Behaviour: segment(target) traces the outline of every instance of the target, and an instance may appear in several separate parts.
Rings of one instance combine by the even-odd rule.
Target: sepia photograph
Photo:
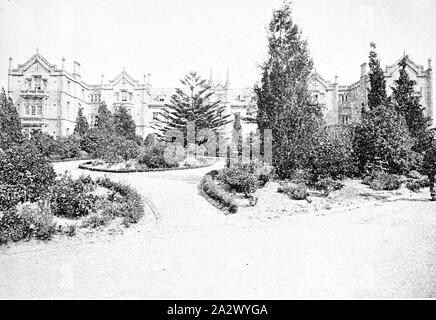
[[[436,0],[180,0],[0,0],[0,300],[160,300],[159,316],[199,318],[217,315],[270,316],[275,312],[271,300],[432,300],[436,298],[436,129],[432,67],[436,58]]]

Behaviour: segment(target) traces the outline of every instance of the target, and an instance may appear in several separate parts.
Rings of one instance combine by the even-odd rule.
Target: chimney
[[[428,60],[428,69],[431,70],[432,70],[432,60],[430,57]]]
[[[103,87],[104,81],[104,74],[102,74],[101,77],[101,84]]]
[[[65,57],[62,57],[62,68],[64,71],[65,67]]]
[[[9,57],[9,70],[12,70],[13,60],[13,58],[11,57]]]
[[[362,63],[364,64],[361,64],[361,77],[367,76],[366,75],[366,68],[367,64],[366,63]]]
[[[73,75],[76,76],[80,77],[80,66],[79,62],[75,61],[74,62],[74,68]]]
[[[335,75],[335,80],[334,84],[336,84],[337,86],[338,82],[338,77],[339,76]]]
[[[151,75],[149,72],[147,75],[147,85],[151,86]]]
[[[145,73],[143,76],[143,83],[144,85],[147,84],[147,76]]]

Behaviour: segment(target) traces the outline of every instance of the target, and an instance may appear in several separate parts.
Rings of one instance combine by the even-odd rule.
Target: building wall
[[[136,124],[136,133],[144,137],[154,131],[159,122],[159,114],[170,101],[171,97],[175,92],[174,88],[155,88],[151,86],[150,75],[145,76],[141,82],[133,78],[124,70],[113,79],[106,82],[103,75],[100,84],[87,84],[82,80],[79,62],[75,62],[72,74],[65,69],[65,62],[63,58],[61,68],[51,64],[37,52],[27,61],[13,69],[13,61],[10,57],[8,75],[8,93],[16,105],[25,131],[40,130],[54,136],[65,136],[73,133],[79,108],[83,108],[84,115],[91,125],[95,124],[99,105],[103,100],[113,113],[118,106],[124,105],[130,112]],[[312,74],[309,86],[313,99],[321,105],[327,124],[331,125],[356,123],[360,121],[362,109],[367,108],[367,91],[369,87],[369,78],[365,62],[361,67],[361,75],[358,81],[350,85],[339,85],[337,76],[332,84],[316,72]],[[247,135],[257,129],[254,120],[256,116],[256,96],[252,88],[231,88],[228,71],[225,84],[214,84],[212,72],[208,83],[215,93],[211,99],[220,100],[225,106],[225,112],[233,118],[236,113],[240,113],[243,134]],[[429,60],[427,69],[415,63],[407,56],[408,65],[407,70],[411,78],[417,82],[416,90],[420,95],[422,104],[428,115],[432,116],[432,73],[431,60]],[[393,64],[386,67],[385,74],[388,95],[391,93],[391,87],[399,76],[399,60]],[[231,122],[222,131],[229,138],[233,126]]]

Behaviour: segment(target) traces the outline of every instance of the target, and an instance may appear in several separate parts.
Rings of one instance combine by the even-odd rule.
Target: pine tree
[[[104,101],[99,105],[98,112],[96,128],[102,133],[100,134],[109,135],[115,134],[114,133],[114,125],[113,116],[112,114],[107,107]]]
[[[303,40],[301,32],[298,27],[292,20],[290,4],[286,2],[281,8],[273,12],[273,16],[268,28],[269,56],[262,68],[263,72],[261,86],[255,89],[258,103],[257,123],[261,133],[266,129],[272,129],[272,139],[273,163],[279,176],[283,178],[289,177],[296,168],[304,166],[309,149],[313,144],[313,140],[322,122],[322,114],[320,106],[312,104],[308,87],[309,78],[313,67],[313,63],[310,57],[307,42]],[[264,138],[261,143],[265,143]]]
[[[381,68],[379,59],[375,50],[377,45],[372,41],[370,45],[371,49],[369,56],[369,66],[370,70],[369,74],[370,84],[370,88],[368,94],[368,106],[370,110],[381,105],[385,102],[387,98],[386,89],[386,82],[384,76],[383,70]]]
[[[395,87],[391,87],[393,92],[392,96],[396,104],[397,111],[405,118],[410,134],[415,140],[413,149],[418,152],[424,151],[429,142],[430,135],[428,131],[426,130],[431,123],[431,118],[424,115],[424,109],[420,103],[420,99],[417,95],[414,88],[416,84],[416,81],[410,79],[409,75],[406,70],[407,64],[407,58],[406,56],[399,63],[400,71],[399,69],[400,74],[399,79],[395,81]]]
[[[0,148],[6,149],[16,144],[21,144],[23,141],[23,136],[21,130],[22,129],[21,124],[20,118],[11,98],[7,98],[4,88],[2,88],[0,95]]]
[[[116,134],[129,140],[136,140],[136,126],[134,121],[131,115],[125,106],[119,106],[113,116],[115,129]]]
[[[185,89],[176,88],[176,93],[171,98],[171,104],[166,104],[162,113],[163,119],[162,124],[159,129],[162,135],[166,135],[169,130],[177,130],[183,134],[185,145],[187,142],[187,128],[189,122],[194,122],[196,134],[202,129],[209,129],[216,132],[220,130],[222,127],[230,122],[229,115],[223,115],[225,108],[220,101],[212,102],[210,98],[214,93],[204,80],[195,72],[190,72],[180,81]],[[197,141],[198,137],[196,135],[196,143],[202,144],[206,140]]]
[[[87,133],[89,129],[89,125],[87,121],[86,117],[83,116],[83,109],[79,107],[78,114],[76,119],[76,123],[75,127],[74,132],[73,134],[82,137]]]

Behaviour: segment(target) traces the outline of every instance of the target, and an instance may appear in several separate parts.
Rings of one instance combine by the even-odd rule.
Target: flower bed
[[[149,168],[145,166],[134,166],[130,168],[112,168],[105,163],[100,164],[96,166],[93,166],[94,161],[88,161],[79,165],[79,168],[92,171],[104,172],[113,173],[124,173],[147,172],[169,171],[174,170],[182,170],[203,168],[211,166],[215,161],[208,159],[207,163],[196,165],[170,167],[158,168]]]

